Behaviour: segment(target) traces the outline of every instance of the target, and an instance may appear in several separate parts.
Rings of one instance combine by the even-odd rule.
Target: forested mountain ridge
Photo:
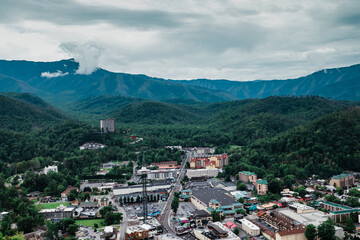
[[[216,102],[236,99],[237,98],[223,91],[215,90],[211,90],[195,86],[189,86],[172,82],[162,79],[149,77],[145,75],[137,75],[122,73],[115,73],[99,68],[89,75],[79,74],[75,73],[80,65],[72,59],[53,62],[8,61],[0,60],[0,73],[5,78],[14,80],[11,85],[0,85],[0,91],[9,91],[20,92],[27,91],[38,95],[53,104],[64,106],[64,104],[95,96],[108,95],[117,95],[157,100],[161,100],[177,98],[182,99],[191,99],[197,101],[201,101]]]
[[[63,107],[68,103],[79,101],[84,99],[106,95],[113,95],[146,99],[160,101],[173,101],[219,102],[251,98],[265,98],[271,96],[289,96],[316,95],[341,100],[360,100],[360,65],[330,69],[325,69],[306,76],[294,79],[280,80],[262,80],[242,82],[236,81],[199,79],[195,80],[168,80],[139,74],[115,73],[99,68],[89,75],[77,74],[79,64],[72,59],[52,62],[10,61],[0,60],[0,84],[0,92],[28,92],[36,94],[54,105]]]
[[[93,99],[85,100],[71,109],[77,108],[77,113],[84,113],[80,116],[82,120],[92,123],[97,126],[99,118],[115,117],[117,126],[130,127],[132,132],[153,139],[154,146],[169,145],[196,145],[200,143],[207,145],[222,145],[226,144],[247,145],[258,139],[270,137],[300,125],[305,125],[322,116],[350,107],[354,103],[342,101],[335,101],[314,96],[304,97],[270,97],[263,99],[251,99],[217,103],[182,104],[155,102],[150,100],[106,96]],[[86,121],[90,119],[97,121]]]
[[[321,70],[306,76],[293,79],[279,80],[263,80],[240,82],[236,81],[200,79],[187,81],[173,81],[178,83],[202,87],[214,90],[220,90],[225,91],[234,96],[240,99],[253,98],[264,98],[270,96],[283,96],[290,95],[294,96],[309,95],[314,95],[341,100],[360,100],[360,64],[352,66]]]
[[[143,124],[161,127],[160,125],[189,124],[207,129],[213,129],[217,136],[221,132],[223,136],[227,136],[230,140],[232,144],[244,145],[256,139],[272,136],[277,133],[282,132],[299,125],[308,123],[324,115],[349,107],[353,103],[330,100],[318,97],[270,97],[263,99],[251,99],[217,103],[182,104],[158,102],[143,99],[127,98],[116,96],[103,96],[81,101],[69,106],[69,113],[76,117],[93,124],[97,125],[100,118],[115,118],[118,124],[134,125]]]
[[[16,131],[29,131],[29,130],[42,128],[49,125],[59,123],[66,120],[69,120],[70,118],[41,99],[34,95],[26,93],[0,93],[0,128]]]

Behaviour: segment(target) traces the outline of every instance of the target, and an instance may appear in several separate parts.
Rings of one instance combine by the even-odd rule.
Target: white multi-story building
[[[191,178],[202,177],[212,178],[217,177],[218,173],[219,173],[219,169],[215,168],[213,169],[199,169],[195,170],[188,169],[186,174],[191,180]]]
[[[115,132],[115,119],[111,118],[111,119],[100,120],[100,127],[104,133],[110,132],[113,133]]]
[[[47,166],[49,167],[45,167],[44,170],[44,174],[47,175],[50,171],[57,172],[58,172],[58,167],[56,166]]]
[[[147,174],[147,178],[150,180],[156,180],[171,179],[175,179],[177,176],[177,170],[152,170]]]

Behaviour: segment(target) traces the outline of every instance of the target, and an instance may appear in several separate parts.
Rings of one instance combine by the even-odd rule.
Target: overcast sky
[[[75,58],[81,65],[80,73],[89,73],[98,67],[117,72],[123,72],[175,79],[193,79],[200,78],[236,80],[240,81],[260,79],[283,79],[305,75],[317,70],[360,63],[360,0],[311,0],[307,1],[273,0],[201,0],[197,1],[167,0],[150,0],[144,1],[126,0],[0,0],[0,59],[22,59],[40,61],[53,61],[68,58]]]

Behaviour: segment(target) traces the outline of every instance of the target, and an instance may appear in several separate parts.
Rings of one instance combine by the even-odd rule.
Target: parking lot
[[[100,233],[98,232],[94,232],[93,228],[86,226],[84,226],[80,225],[79,230],[81,236],[79,236],[79,239],[85,239],[96,240],[100,240]]]
[[[129,218],[134,218],[138,215],[141,215],[143,211],[143,207],[142,203],[134,203],[136,204],[132,204],[123,206],[124,210],[125,208],[126,213]],[[154,213],[152,214],[156,215],[158,213],[160,214],[165,203],[148,203],[148,214]]]
[[[190,217],[191,212],[195,211],[196,209],[194,205],[190,202],[181,202],[180,201],[179,206],[177,213],[177,217],[186,217],[186,218]]]

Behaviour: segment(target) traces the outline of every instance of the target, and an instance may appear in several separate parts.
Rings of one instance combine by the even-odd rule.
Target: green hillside
[[[70,119],[59,111],[41,99],[34,95],[26,93],[0,93],[0,128],[17,131],[27,131],[35,129],[40,129],[46,126],[64,121],[65,120]]]
[[[128,98],[116,96],[103,96],[84,100],[69,107],[69,113],[97,126],[100,119],[110,117],[116,119],[117,126],[131,125],[137,133],[141,133],[150,136],[151,134],[158,135],[155,131],[149,131],[156,128],[158,132],[167,125],[168,136],[179,140],[179,144],[190,144],[193,140],[192,134],[203,139],[208,139],[206,143],[210,143],[223,145],[225,143],[221,139],[225,138],[230,144],[245,145],[252,142],[257,139],[273,136],[278,133],[283,132],[297,126],[306,124],[322,116],[348,107],[351,103],[330,100],[318,97],[271,97],[263,99],[252,99],[218,103],[207,103],[181,102],[178,104],[174,102],[169,103],[152,101],[143,99]],[[179,126],[172,126],[178,124],[191,124],[187,128],[193,129],[179,138],[178,130]],[[146,128],[141,126],[146,124]],[[186,143],[181,142],[186,139]],[[199,129],[202,129],[198,134]]]
[[[303,179],[315,174],[326,178],[346,170],[356,171],[360,171],[360,145],[358,140],[360,136],[360,110],[357,106],[349,109],[337,112],[327,115],[304,126],[297,127],[269,138],[259,140],[254,143],[247,146],[237,153],[232,166],[227,169],[229,175],[241,169],[257,170],[263,177],[269,173],[276,177],[283,177],[289,175],[293,175],[298,179]]]
[[[159,102],[147,101],[143,102],[137,102],[131,103],[123,107],[116,111],[109,113],[108,116],[114,117],[118,121],[122,123],[131,124],[162,124],[166,125],[171,124],[200,124],[206,118],[197,112],[197,108],[190,106],[184,106],[178,105]]]

